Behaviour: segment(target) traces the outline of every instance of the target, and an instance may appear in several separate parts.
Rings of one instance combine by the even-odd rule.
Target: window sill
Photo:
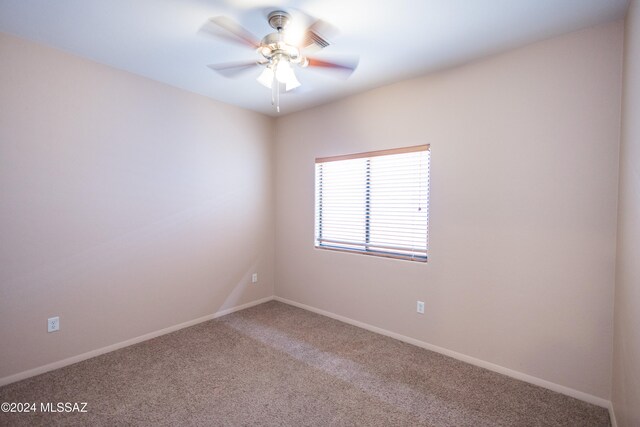
[[[382,252],[366,251],[357,250],[338,247],[324,246],[317,246],[316,244],[315,249],[331,251],[336,252],[342,252],[354,254],[386,258],[408,261],[423,263],[427,263],[429,257],[415,257],[403,255]]]

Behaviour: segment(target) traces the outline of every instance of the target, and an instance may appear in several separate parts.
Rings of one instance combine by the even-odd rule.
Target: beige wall
[[[165,328],[273,294],[273,187],[272,156],[273,120],[58,51],[0,34],[0,344],[0,378]],[[48,335],[45,320],[55,314],[61,317],[61,331]],[[250,285],[250,275],[259,272],[259,284]]]
[[[606,399],[610,397],[613,300],[623,24],[619,22],[552,39],[459,68],[397,84],[281,118],[276,123],[276,295],[378,327]],[[431,259],[425,264],[313,249],[314,157],[424,144],[432,147],[430,233]],[[416,299],[427,302],[424,316],[415,313]]]
[[[618,241],[615,301],[613,383],[612,399],[619,427],[640,426],[640,182],[640,3],[635,0],[631,2],[626,21],[624,84],[623,119],[620,156],[620,168],[618,226]]]
[[[556,38],[451,70],[393,85],[276,120],[274,139],[274,120],[0,33],[0,343],[0,378],[110,345],[274,294],[274,265],[277,272],[275,295],[296,301],[606,399],[610,398],[613,288],[614,275],[623,23],[615,23]],[[432,145],[431,258],[427,264],[313,250],[313,161],[315,157],[426,143]],[[636,107],[631,77],[637,61],[628,43],[626,122],[622,154],[614,398],[619,419],[631,426],[638,418],[638,353],[638,307],[637,267],[630,261],[637,248],[638,163],[637,124],[628,120]],[[61,332],[46,334],[46,317],[61,315]],[[636,40],[637,4],[629,28],[629,41]],[[275,231],[277,260],[273,260],[274,193],[277,201]],[[426,300],[426,315],[415,314],[415,300]],[[254,270],[261,276],[258,285],[248,283]],[[273,165],[278,192],[273,191]],[[271,144],[277,139],[275,159]]]

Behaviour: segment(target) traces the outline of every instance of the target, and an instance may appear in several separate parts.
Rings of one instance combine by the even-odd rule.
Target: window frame
[[[423,144],[421,145],[372,151],[342,155],[315,158],[315,164],[331,162],[391,155],[427,151],[429,155],[427,166],[427,235],[426,248],[424,257],[417,257],[414,255],[406,255],[398,253],[375,250],[365,250],[358,248],[351,249],[343,247],[318,244],[316,227],[318,223],[318,200],[317,193],[318,187],[317,174],[314,179],[314,248],[316,249],[364,255],[424,263],[428,263],[429,257],[428,249],[429,243],[429,209],[430,185],[431,181],[430,172],[430,161],[431,149],[430,144]]]

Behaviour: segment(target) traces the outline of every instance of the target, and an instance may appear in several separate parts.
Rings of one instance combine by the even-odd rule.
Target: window
[[[411,147],[316,159],[316,177],[315,246],[319,248],[346,251],[419,261],[427,261],[428,237],[429,167],[430,157],[429,145]]]

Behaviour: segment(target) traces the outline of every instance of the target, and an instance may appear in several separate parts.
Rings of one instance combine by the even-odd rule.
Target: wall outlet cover
[[[48,326],[47,328],[48,332],[53,332],[58,331],[60,327],[60,323],[59,316],[54,316],[56,317],[49,318],[47,322]]]

